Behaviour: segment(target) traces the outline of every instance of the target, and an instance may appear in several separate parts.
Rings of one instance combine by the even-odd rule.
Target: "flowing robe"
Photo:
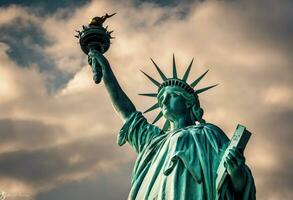
[[[131,190],[128,197],[129,200],[212,200],[221,199],[226,200],[241,199],[246,200],[255,199],[255,185],[249,168],[245,166],[247,182],[243,192],[239,195],[233,189],[231,181],[228,177],[218,193],[216,190],[215,182],[216,178],[216,172],[223,153],[229,143],[229,140],[223,131],[215,125],[208,123],[188,126],[175,131],[165,132],[160,129],[156,126],[148,123],[140,112],[134,112],[123,126],[117,138],[117,142],[120,146],[128,142],[138,154],[133,171],[132,176]]]

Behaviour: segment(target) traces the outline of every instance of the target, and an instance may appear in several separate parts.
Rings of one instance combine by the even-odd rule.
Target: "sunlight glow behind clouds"
[[[0,158],[5,162],[17,163],[25,157],[37,168],[35,177],[28,177],[29,169],[17,174],[19,166],[14,165],[9,173],[1,174],[1,185],[5,191],[15,193],[26,193],[33,197],[40,194],[50,196],[53,189],[59,189],[62,200],[62,189],[76,181],[83,183],[79,187],[87,187],[90,177],[96,177],[95,188],[106,188],[95,196],[106,196],[113,192],[111,186],[118,185],[124,195],[127,193],[123,179],[130,179],[129,169],[121,169],[122,164],[130,165],[136,157],[129,147],[118,148],[115,143],[115,138],[122,124],[112,107],[103,84],[97,85],[93,83],[91,70],[87,63],[87,57],[81,51],[73,32],[94,16],[114,12],[119,13],[108,21],[109,29],[114,29],[115,38],[110,49],[106,54],[119,81],[126,92],[140,110],[147,108],[154,102],[137,95],[137,93],[154,91],[154,86],[139,72],[140,68],[160,80],[148,57],[152,57],[167,75],[171,74],[171,59],[174,52],[179,72],[181,76],[192,58],[196,59],[190,77],[194,78],[207,69],[211,71],[199,87],[217,83],[221,83],[218,87],[200,96],[201,103],[206,113],[204,118],[222,128],[231,137],[237,123],[245,124],[253,134],[247,150],[247,163],[251,167],[256,183],[258,199],[266,199],[272,195],[276,199],[282,199],[282,195],[287,196],[293,193],[269,183],[271,179],[278,180],[278,172],[286,170],[288,165],[293,164],[289,157],[282,163],[279,158],[285,150],[293,150],[287,143],[292,126],[288,124],[275,131],[272,117],[278,114],[288,120],[292,112],[292,93],[289,85],[293,84],[290,65],[292,58],[287,55],[281,43],[276,46],[273,36],[259,28],[258,24],[268,23],[259,17],[260,13],[268,14],[261,10],[255,13],[254,4],[249,2],[209,1],[190,4],[190,10],[183,18],[181,12],[187,12],[183,6],[169,7],[160,7],[151,3],[146,3],[136,7],[129,1],[122,3],[114,1],[93,1],[73,10],[62,9],[47,16],[40,16],[27,8],[13,5],[0,11],[0,25],[13,23],[16,18],[21,18],[24,25],[32,22],[44,32],[44,37],[51,43],[35,49],[45,57],[52,59],[54,67],[64,73],[73,75],[63,87],[49,92],[46,84],[55,73],[41,70],[40,63],[34,63],[26,68],[17,64],[7,53],[10,47],[4,43],[0,43],[0,116],[4,123],[7,117],[16,128],[20,120],[26,120],[27,130],[14,135],[4,144],[0,144]],[[121,171],[119,183],[111,175],[111,171]],[[8,136],[6,127],[0,130],[0,137]],[[98,180],[103,176],[110,182],[106,186]],[[276,131],[279,135],[279,144],[273,141]],[[27,184],[38,184],[39,187],[23,187]],[[36,123],[41,124],[44,131],[38,131]],[[274,11],[274,4],[265,6]],[[70,13],[69,17],[64,18],[64,13]],[[145,116],[151,120],[154,114]],[[274,195],[268,192],[275,189]],[[251,22],[253,15],[257,20]],[[243,13],[243,4],[247,10]],[[6,170],[0,166],[0,172]],[[47,176],[41,176],[45,171]],[[39,141],[37,146],[35,138]]]
[[[264,91],[263,98],[264,96],[264,102],[270,105],[275,106],[288,107],[289,108],[293,106],[292,102],[292,88],[290,88],[287,86],[273,86]]]

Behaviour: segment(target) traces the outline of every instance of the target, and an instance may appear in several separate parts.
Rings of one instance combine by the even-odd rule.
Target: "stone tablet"
[[[247,131],[245,126],[238,124],[238,125],[231,140],[229,145],[225,151],[225,152],[223,155],[217,171],[216,188],[218,192],[223,184],[228,173],[225,167],[224,168],[224,163],[225,159],[229,152],[229,150],[233,148],[234,147],[244,150],[248,142],[251,135],[252,134],[248,131]]]

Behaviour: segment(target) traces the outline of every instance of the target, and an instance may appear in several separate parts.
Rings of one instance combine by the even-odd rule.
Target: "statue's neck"
[[[190,115],[186,115],[184,116],[175,118],[177,119],[173,121],[171,121],[171,131],[172,131],[182,128],[192,125],[196,124],[195,123],[191,118]]]

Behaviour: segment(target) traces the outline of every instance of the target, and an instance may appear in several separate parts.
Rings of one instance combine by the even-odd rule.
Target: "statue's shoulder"
[[[193,134],[197,137],[205,136],[205,137],[213,147],[214,148],[216,152],[218,152],[229,143],[229,139],[226,135],[222,130],[222,129],[215,125],[210,123],[200,123],[202,124],[198,124],[187,127],[189,129],[188,131]]]
[[[227,136],[221,128],[214,124],[210,123],[200,123],[202,124],[198,124],[188,127],[190,129],[194,129],[196,131],[204,132],[204,133],[217,138],[224,138],[222,139],[227,140],[228,138]]]
[[[224,134],[223,130],[221,128],[214,124],[210,123],[204,123],[203,125],[206,129],[210,129],[211,130],[219,133],[223,133]]]
[[[199,123],[201,124],[197,124],[186,127],[185,129],[189,129],[202,130],[210,130],[212,131],[224,133],[222,130],[222,129],[215,125],[211,123]]]

